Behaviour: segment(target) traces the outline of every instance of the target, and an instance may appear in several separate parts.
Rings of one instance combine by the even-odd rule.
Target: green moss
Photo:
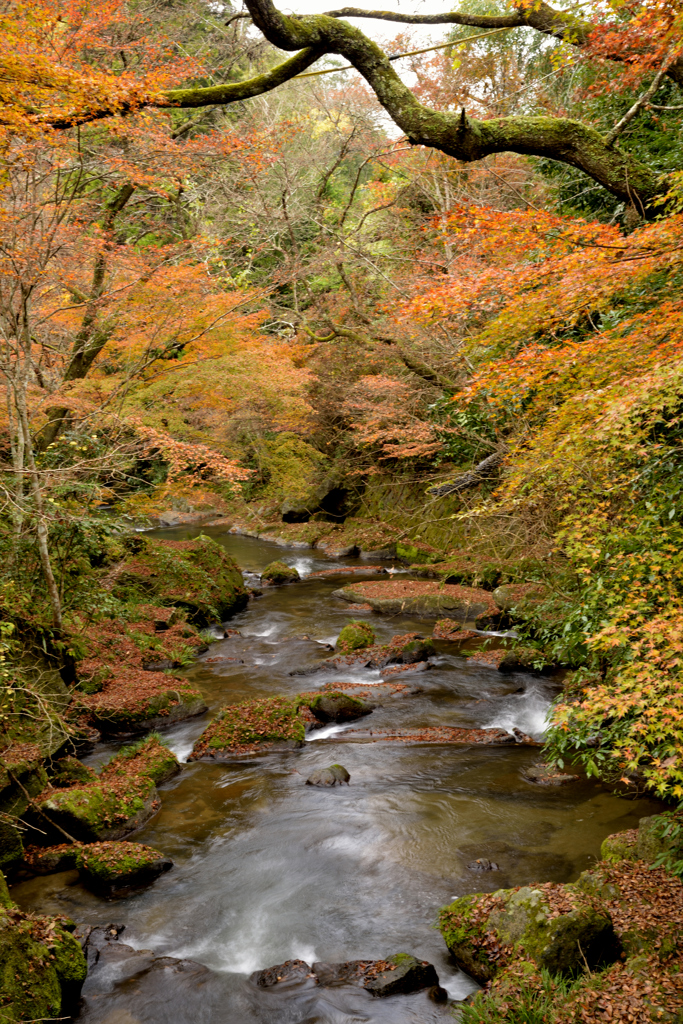
[[[191,621],[199,626],[218,620],[223,620],[243,607],[247,601],[247,594],[239,568],[223,547],[205,535],[189,541],[162,541],[136,536],[127,542],[132,555],[122,563],[116,578],[115,595],[122,600],[143,602],[148,601],[164,606],[175,605],[186,610]]]
[[[21,832],[8,821],[0,818],[0,872],[13,869],[20,863],[23,857],[23,845]],[[0,891],[0,903],[2,903],[2,894]]]
[[[364,649],[376,643],[376,636],[371,626],[365,622],[357,621],[353,621],[342,628],[337,641],[336,646],[339,651],[346,654],[358,650]]]
[[[80,988],[87,974],[87,965],[79,944],[57,919],[28,917],[16,910],[11,909],[0,912],[0,1019],[11,1021],[38,1021],[70,1015]]]
[[[261,573],[261,579],[276,584],[282,584],[294,582],[300,578],[299,574],[296,568],[288,565],[281,561],[276,561],[269,564]]]
[[[331,464],[327,457],[293,433],[283,432],[273,439],[262,442],[258,455],[263,474],[268,479],[263,498],[276,502],[283,516],[289,512],[302,513],[314,513],[322,500],[332,487]]]
[[[95,781],[84,785],[76,785],[65,789],[48,791],[40,801],[40,806],[52,820],[63,827],[77,839],[88,842],[98,839],[118,838],[142,824],[152,814],[156,792],[156,784],[178,770],[178,763],[171,751],[160,743],[157,735],[153,734],[137,744],[122,751],[107,764]]]
[[[0,871],[0,907],[6,908],[13,906],[9,893],[5,877],[2,871]]]
[[[104,887],[120,886],[146,876],[152,876],[160,873],[165,859],[161,853],[154,848],[133,842],[102,842],[80,847],[76,857],[76,864],[86,880],[92,884]]]
[[[97,777],[93,769],[85,765],[77,759],[69,756],[59,760],[54,767],[50,776],[50,781],[53,786],[58,787],[65,787],[83,782],[88,783],[94,781]]]
[[[619,833],[608,836],[601,845],[600,855],[602,860],[612,863],[617,863],[622,860],[637,860],[636,843],[636,836],[633,829],[628,832]]]
[[[398,558],[410,564],[431,564],[440,561],[443,557],[442,553],[426,545],[415,542],[399,541],[396,545],[396,553]]]
[[[160,734],[156,733],[151,733],[137,742],[121,749],[115,757],[106,766],[107,777],[112,777],[118,774],[128,774],[132,766],[136,774],[146,777],[157,785],[169,778],[179,770],[179,764],[175,755],[165,744]]]

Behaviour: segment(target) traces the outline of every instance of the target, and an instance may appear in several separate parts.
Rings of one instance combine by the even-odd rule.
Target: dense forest
[[[159,806],[156,788],[178,767],[156,729],[206,712],[205,694],[185,672],[216,638],[215,626],[297,576],[286,551],[311,550],[330,560],[363,558],[409,576],[398,613],[436,621],[433,636],[487,667],[555,681],[540,755],[547,778],[575,779],[663,813],[603,845],[602,877],[529,877],[548,904],[548,923],[592,914],[586,949],[566,925],[582,956],[568,965],[546,955],[550,941],[499,923],[525,888],[471,887],[440,914],[450,956],[484,991],[439,1011],[470,1024],[682,1021],[683,814],[683,9],[678,1],[464,0],[452,11],[345,9],[283,14],[268,0],[245,0],[244,8],[206,0],[25,0],[0,4],[0,367],[5,395],[0,410],[0,866],[10,882],[69,868],[93,885],[162,861],[149,846],[122,841]],[[75,1016],[86,969],[73,923],[14,900],[1,883],[0,1019],[14,1022]],[[224,709],[198,741],[190,760],[298,736],[313,723],[343,721],[307,692],[294,699],[261,694],[233,720]],[[374,623],[399,586],[393,578],[356,584],[342,655],[376,649]],[[215,539],[229,533],[280,544],[283,553],[257,585]],[[103,743],[137,739],[98,772],[82,759]],[[617,952],[590,954],[606,919]],[[380,657],[403,666],[431,655],[391,654],[393,639]],[[243,1017],[250,1020],[352,1020],[322,1015]],[[98,809],[74,809],[96,791]],[[658,923],[639,918],[649,904]]]

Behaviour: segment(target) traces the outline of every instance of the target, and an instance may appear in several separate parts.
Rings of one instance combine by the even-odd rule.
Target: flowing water
[[[527,783],[521,771],[540,757],[532,747],[464,747],[344,741],[345,726],[332,726],[311,733],[303,749],[220,763],[193,763],[161,788],[162,810],[132,838],[156,847],[172,857],[176,866],[146,891],[106,902],[79,886],[75,871],[16,884],[12,895],[22,908],[66,914],[81,923],[125,923],[124,943],[165,956],[197,961],[214,973],[197,975],[160,960],[148,972],[123,960],[109,965],[86,982],[82,1024],[350,1024],[356,1022],[419,1024],[450,1019],[451,1007],[434,1003],[426,993],[377,999],[358,988],[320,989],[308,983],[263,991],[248,981],[249,973],[294,958],[331,962],[382,958],[405,950],[433,963],[452,1000],[462,999],[477,986],[453,966],[434,923],[439,907],[459,895],[540,881],[570,881],[594,862],[607,834],[636,826],[639,817],[659,811],[657,802],[616,796],[606,787],[582,781],[557,789]],[[379,682],[378,671],[315,672],[351,613],[331,594],[346,581],[336,576],[268,590],[229,623],[243,635],[219,641],[185,674],[204,692],[212,713],[222,704],[273,694],[310,690],[331,679]],[[403,729],[438,725],[516,728],[540,738],[557,683],[529,674],[506,675],[470,663],[445,642],[431,671],[401,679],[418,680],[424,691],[376,710],[364,724]],[[302,576],[341,563],[209,529],[250,575],[277,558],[296,566]],[[303,784],[312,769],[341,762],[351,774],[351,785],[323,790]],[[168,743],[183,761],[209,718],[205,716],[167,730]],[[432,629],[426,622],[366,614],[381,642],[400,632]],[[478,858],[489,858],[499,869],[482,873],[467,867]],[[118,747],[102,744],[89,763],[106,760]],[[155,533],[176,539],[197,535],[198,529]]]

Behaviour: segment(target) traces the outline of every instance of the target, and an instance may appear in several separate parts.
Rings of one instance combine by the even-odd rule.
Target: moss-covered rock
[[[83,882],[95,891],[111,893],[118,889],[151,884],[159,875],[171,869],[173,865],[172,860],[151,847],[132,842],[103,842],[80,846],[77,852],[75,861]]]
[[[683,832],[679,834],[677,830],[670,830],[671,820],[669,815],[655,815],[640,819],[638,828],[611,835],[604,840],[600,850],[602,859],[610,863],[616,864],[622,860],[631,861],[641,860],[648,864],[653,864],[657,861],[683,861]]]
[[[97,776],[93,769],[70,755],[61,759],[54,764],[49,774],[51,785],[56,788],[67,787],[79,783],[88,783],[94,781]]]
[[[636,847],[638,834],[637,829],[632,829],[624,832],[614,834],[607,837],[601,845],[600,855],[602,860],[612,864],[616,864],[623,860],[638,860]]]
[[[392,665],[410,665],[425,661],[436,654],[436,650],[432,640],[418,633],[408,633],[393,637],[388,644],[373,644],[367,647],[356,648],[348,653],[341,653],[323,662],[324,667],[338,669],[353,665],[360,665],[373,668],[382,668]],[[317,665],[315,671],[321,667]]]
[[[116,567],[114,593],[124,600],[149,601],[161,606],[172,605],[185,609],[191,622],[201,625],[224,620],[246,605],[248,597],[239,568],[224,548],[214,540],[203,535],[193,540],[181,541],[155,540],[137,535],[126,542],[131,554]]]
[[[22,868],[31,874],[45,875],[76,868],[76,858],[80,846],[76,843],[63,843],[48,847],[32,846],[26,847]]]
[[[514,959],[526,959],[554,974],[570,975],[582,971],[586,962],[591,968],[613,962],[621,951],[610,916],[602,906],[597,907],[578,886],[548,883],[542,886],[499,891],[492,894],[461,897],[441,912],[440,927],[447,945],[458,966],[482,984],[489,981]]]
[[[396,543],[396,554],[399,559],[411,565],[419,565],[432,564],[441,561],[444,553],[432,547],[419,541],[409,541],[403,540]]]
[[[256,753],[268,750],[299,748],[304,742],[306,730],[331,721],[350,721],[370,712],[373,708],[370,704],[341,690],[326,690],[320,692],[299,694],[294,697],[276,696],[243,702],[223,708],[196,742],[188,760],[210,759],[223,760],[239,755]]]
[[[340,723],[357,719],[369,713],[373,709],[366,702],[343,691],[324,691],[307,701],[306,705],[316,718],[322,723],[335,722]]]
[[[0,1019],[11,1021],[37,1021],[70,1016],[75,1011],[80,989],[87,974],[87,966],[80,945],[59,919],[29,916],[6,904],[0,910]]]
[[[12,870],[20,864],[23,858],[24,851],[22,839],[22,833],[12,825],[11,821],[0,819],[0,871],[8,872]]]
[[[297,569],[281,561],[274,561],[264,568],[261,574],[261,580],[276,585],[280,585],[294,582],[300,579]]]
[[[188,760],[208,759],[223,760],[239,754],[254,753],[266,749],[290,749],[302,746],[305,736],[305,723],[300,711],[300,704],[296,699],[275,696],[228,706],[223,708],[196,742]]]
[[[333,596],[357,604],[367,604],[376,612],[393,615],[404,614],[425,618],[440,619],[446,617],[462,622],[475,622],[481,625],[498,620],[500,613],[490,593],[480,589],[458,586],[446,585],[433,581],[399,580],[375,581],[351,584],[333,592]]]
[[[160,741],[157,736],[152,736],[133,747],[123,750],[106,765],[93,782],[76,784],[62,789],[49,788],[36,799],[38,806],[48,818],[77,840],[85,842],[120,839],[145,823],[159,807],[156,785],[179,770],[177,759]]]
[[[276,503],[282,516],[308,516],[317,511],[321,502],[335,485],[336,479],[329,459],[294,433],[284,431],[276,437],[262,442],[259,452],[259,458],[264,474],[268,479],[263,497]]]
[[[337,650],[345,654],[351,653],[357,650],[363,649],[375,644],[376,638],[374,631],[369,624],[359,621],[354,621],[343,627],[337,639],[336,646]]]

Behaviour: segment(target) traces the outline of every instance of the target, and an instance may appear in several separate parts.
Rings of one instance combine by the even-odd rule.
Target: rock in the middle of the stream
[[[434,965],[406,953],[399,953],[385,960],[361,960],[330,964],[316,961],[311,967],[301,960],[288,961],[283,964],[253,973],[250,980],[261,988],[271,987],[284,982],[301,982],[313,980],[321,986],[332,987],[352,985],[364,988],[375,996],[385,996],[415,992],[440,985]]]
[[[333,764],[327,768],[314,771],[306,781],[306,785],[325,786],[333,786],[337,784],[341,785],[344,783],[349,784],[350,775],[344,767],[338,764]]]

